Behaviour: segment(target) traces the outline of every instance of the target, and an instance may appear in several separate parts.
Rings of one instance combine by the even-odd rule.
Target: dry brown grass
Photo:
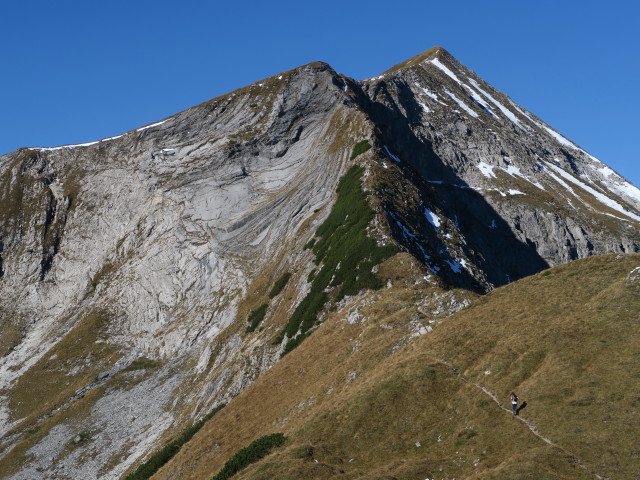
[[[106,343],[96,342],[108,321],[106,314],[94,313],[86,316],[59,342],[40,360],[19,378],[8,394],[9,404],[13,419],[24,419],[28,422],[50,411],[71,397],[76,390],[92,382],[100,371],[113,364],[119,356],[113,347]]]
[[[640,255],[595,257],[562,266],[501,288],[438,325],[434,331],[406,345],[405,323],[419,314],[417,303],[434,292],[409,277],[395,279],[394,287],[368,295],[374,302],[359,309],[366,322],[345,323],[348,307],[329,318],[302,346],[287,356],[218,414],[155,478],[210,478],[234,452],[263,435],[282,430],[290,439],[282,449],[237,475],[237,479],[365,478],[396,479],[435,478],[512,479],[526,478],[557,479],[594,478],[593,471],[611,478],[631,478],[639,472],[633,449],[638,426],[638,319],[640,311],[640,285],[624,279],[640,262]],[[506,404],[506,395],[514,389],[528,405],[521,414],[561,448],[548,445],[496,404],[473,383],[485,385]],[[408,258],[398,254],[383,268],[410,271],[397,262]]]

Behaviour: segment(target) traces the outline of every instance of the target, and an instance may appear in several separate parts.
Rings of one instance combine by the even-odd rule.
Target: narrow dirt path
[[[573,461],[577,465],[599,480],[610,480],[609,477],[601,475],[595,472],[590,468],[575,455],[546,437],[540,434],[536,426],[528,420],[519,416],[515,416],[516,419],[524,423],[534,435],[549,445],[559,450]],[[499,408],[513,416],[512,411],[504,406],[495,393],[492,392],[485,387],[469,380],[460,373],[459,369],[453,366],[443,359],[433,357],[438,361],[442,363],[451,369],[453,373],[463,380],[467,384],[471,385],[480,390],[494,401]]]

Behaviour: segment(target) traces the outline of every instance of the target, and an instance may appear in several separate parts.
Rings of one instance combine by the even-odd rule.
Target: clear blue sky
[[[223,93],[287,69],[316,60],[328,61],[337,71],[358,79],[373,76],[400,62],[435,45],[441,45],[478,74],[592,154],[604,161],[636,185],[640,185],[638,145],[640,101],[640,6],[631,0],[602,2],[573,0],[520,2],[514,1],[341,1],[325,0],[321,2],[148,0],[98,2],[37,0],[28,2],[6,1],[0,10],[0,154],[25,146],[50,146],[91,141],[110,136],[150,123]]]

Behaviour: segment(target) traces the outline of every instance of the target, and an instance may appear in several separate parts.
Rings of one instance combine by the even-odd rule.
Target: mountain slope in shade
[[[458,62],[442,48],[436,47],[364,83],[363,87],[371,101],[367,108],[378,127],[390,162],[415,173],[422,183],[420,203],[410,213],[412,220],[435,215],[441,225],[433,228],[437,237],[429,240],[452,253],[444,270],[457,271],[462,264],[480,284],[500,285],[538,270],[542,264],[553,265],[589,255],[613,251],[632,252],[638,249],[637,223],[640,191],[614,172],[496,90]],[[455,240],[457,232],[464,238],[464,246]],[[473,266],[479,267],[481,274],[472,273]],[[429,255],[438,254],[432,249],[426,249]],[[406,240],[407,248],[417,242]]]
[[[318,61],[265,79],[150,125],[102,141],[58,147],[22,149],[0,158],[0,474],[7,478],[37,478],[45,472],[58,478],[117,478],[216,405],[235,397],[275,364],[294,336],[301,341],[336,310],[367,296],[366,289],[342,299],[339,284],[349,261],[331,263],[316,246],[322,224],[333,222],[339,179],[355,164],[362,168],[362,186],[353,184],[355,198],[363,188],[373,214],[364,231],[380,245],[403,251],[380,265],[365,251],[362,264],[378,277],[368,286],[392,286],[400,280],[421,284],[412,298],[418,309],[396,318],[390,328],[396,345],[410,343],[430,329],[430,320],[443,318],[466,306],[475,295],[570,260],[608,252],[634,252],[640,250],[638,191],[625,180],[487,84],[438,46],[372,79],[356,82]],[[336,231],[345,232],[368,212],[346,210]],[[284,330],[293,314],[310,307],[298,331]],[[264,313],[253,332],[246,329],[252,312]],[[278,295],[270,295],[280,278],[290,278]],[[328,279],[320,294],[313,287],[316,276]]]

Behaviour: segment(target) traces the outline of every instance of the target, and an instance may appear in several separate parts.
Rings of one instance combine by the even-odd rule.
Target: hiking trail
[[[541,434],[533,423],[518,415],[515,418],[525,424],[534,435],[549,445],[559,450],[567,456],[572,461],[577,465],[599,480],[611,480],[605,476],[597,473],[592,470],[574,454],[554,442]],[[513,417],[513,414],[511,410],[503,406],[496,394],[492,392],[485,387],[477,383],[471,381],[462,375],[457,367],[455,367],[443,359],[433,357],[438,361],[450,368],[452,372],[460,378],[466,383],[480,390],[494,401],[498,407]]]

